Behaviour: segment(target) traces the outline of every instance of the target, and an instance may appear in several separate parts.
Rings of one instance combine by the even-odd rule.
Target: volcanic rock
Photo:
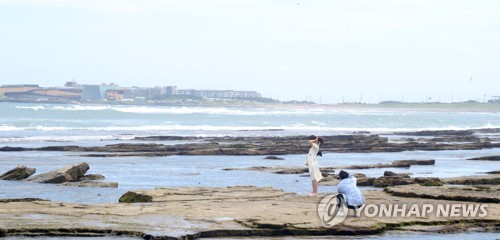
[[[88,164],[84,162],[76,164],[67,167],[46,173],[36,175],[28,179],[28,181],[38,182],[43,183],[54,183],[73,182],[77,180],[85,175],[89,168]]]
[[[264,159],[269,160],[283,160],[285,159],[280,157],[274,156],[267,156],[269,157],[265,157]]]
[[[220,137],[186,138],[182,139],[196,142],[171,145],[152,143],[124,143],[99,146],[82,147],[78,146],[52,146],[36,148],[12,147],[1,147],[0,151],[60,151],[83,152],[93,152],[83,156],[96,157],[143,156],[200,155],[273,155],[306,154],[309,148],[306,142],[307,136],[283,136],[279,137]],[[431,139],[421,142],[410,141],[402,142],[389,142],[388,138],[375,135],[361,135],[343,135],[325,136],[325,144],[321,146],[322,152],[395,152],[422,150],[426,151],[449,150],[468,150],[500,147],[500,142],[491,142],[489,138],[483,137],[479,139],[475,137],[461,138],[462,142],[456,143],[454,134],[447,138],[442,136],[435,140]],[[157,136],[152,139],[167,140],[178,138],[169,136]],[[139,139],[145,142],[150,139]]]
[[[500,155],[495,155],[497,156],[486,156],[484,157],[470,158],[466,160],[477,160],[492,161],[500,161]]]
[[[28,178],[36,172],[36,170],[35,168],[31,168],[24,166],[19,166],[9,171],[8,171],[0,176],[0,180],[20,180]]]
[[[424,186],[442,186],[443,184],[439,178],[409,178],[397,176],[393,177],[382,177],[376,178],[373,182],[373,186],[376,187],[385,187],[403,185],[408,185],[417,183],[418,184]]]
[[[398,177],[409,178],[410,176],[410,174],[406,173],[397,173],[390,171],[384,171],[384,177]]]
[[[443,180],[446,184],[467,185],[500,185],[500,174],[491,174],[487,175],[473,176],[468,176],[452,178],[443,179]]]
[[[414,198],[441,199],[445,200],[466,201],[473,202],[496,203],[500,203],[500,186],[482,187],[469,187],[447,186],[435,187],[437,186],[426,187],[416,184],[412,185],[389,187],[383,191],[395,196]]]
[[[87,204],[40,201],[34,202],[7,202],[0,204],[0,213],[4,227],[0,229],[0,236],[45,236],[102,237],[125,236],[146,239],[184,239],[211,238],[217,239],[225,237],[241,238],[248,237],[256,238],[283,237],[290,236],[304,238],[323,236],[333,238],[337,235],[361,235],[365,237],[369,235],[379,236],[383,232],[394,230],[404,230],[412,226],[412,231],[432,227],[438,231],[455,225],[457,231],[473,228],[479,229],[499,227],[500,204],[488,203],[488,216],[456,217],[448,216],[436,217],[436,208],[422,217],[392,216],[370,217],[365,214],[371,211],[359,210],[360,215],[355,217],[350,214],[342,223],[329,228],[323,226],[317,211],[318,203],[330,193],[320,193],[320,197],[312,197],[290,193],[271,188],[241,187],[203,188],[160,188],[152,190],[135,190],[129,192],[144,195],[146,199],[131,199],[125,203]],[[379,190],[363,192],[367,203],[379,206],[383,204],[405,204],[409,206],[428,204],[460,205],[464,202],[414,197],[410,198],[395,196]],[[437,192],[446,187],[424,187],[418,186],[410,192],[422,192],[429,188],[435,188]],[[48,221],[40,221],[41,216]],[[408,186],[401,186],[408,190]]]
[[[116,188],[118,187],[118,183],[116,182],[103,182],[99,181],[83,180],[85,181],[72,182],[68,182],[62,183],[62,185],[67,186],[90,187],[99,187]]]
[[[87,174],[82,177],[78,178],[78,181],[95,180],[101,180],[105,179],[105,176],[104,176],[100,174]]]

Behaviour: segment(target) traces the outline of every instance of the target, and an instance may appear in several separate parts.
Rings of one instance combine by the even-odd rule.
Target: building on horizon
[[[13,99],[25,100],[38,101],[49,101],[47,100],[55,101],[59,101],[70,100],[72,101],[81,99],[81,90],[72,88],[59,88],[55,87],[49,88],[42,88],[38,85],[26,84],[21,85],[2,85],[0,88],[0,96]]]
[[[83,88],[81,98],[82,101],[107,101],[108,97],[107,93],[109,89],[110,90],[114,90],[118,89],[118,85],[112,83],[108,85],[104,84],[98,85],[83,85]]]
[[[128,88],[118,88],[116,89],[108,89],[106,93],[106,97],[107,101],[123,101],[124,99],[125,94],[124,94],[127,89]]]
[[[223,99],[242,98],[262,98],[261,94],[255,91],[245,91],[223,90],[199,90],[187,89],[177,90],[178,95],[189,96],[193,96],[205,98],[219,98]]]
[[[13,85],[1,85],[0,88],[29,88],[27,87],[34,88],[40,88],[40,86],[36,84],[15,84]]]
[[[66,82],[64,86],[68,88],[81,88],[82,86],[77,83],[77,82],[73,80],[74,81]]]
[[[28,101],[32,100],[41,101],[51,100],[60,101],[68,100],[73,101],[134,101],[159,100],[174,96],[180,96],[209,99],[251,99],[262,98],[261,94],[255,91],[214,90],[179,89],[175,86],[147,88],[133,86],[124,88],[112,83],[108,84],[102,83],[101,85],[93,84],[86,84],[80,85],[74,80],[65,83],[64,87],[56,87],[42,88],[38,85],[32,84],[4,85],[0,86],[0,97],[5,98],[20,99],[24,101]]]
[[[166,95],[169,96],[173,96],[178,95],[178,93],[177,86],[167,86],[166,89]]]
[[[161,87],[157,86],[153,88],[149,88],[148,96],[153,96],[151,97],[166,95],[166,87]]]
[[[177,94],[175,95],[186,96],[195,96],[196,94],[196,90],[192,89],[179,89],[178,91],[177,89]]]
[[[22,94],[33,90],[40,89],[39,85],[29,84],[21,84],[17,85],[1,85],[0,88],[0,97],[16,97]]]
[[[145,99],[148,93],[148,90],[144,88],[137,87],[133,86],[135,87],[131,87],[124,90],[124,99],[130,100]]]

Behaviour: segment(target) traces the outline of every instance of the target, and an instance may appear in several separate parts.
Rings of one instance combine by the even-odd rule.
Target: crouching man
[[[345,171],[342,170],[338,173],[341,180],[337,187],[338,194],[337,197],[339,202],[346,202],[348,209],[353,209],[356,216],[356,209],[360,208],[365,202],[365,198],[359,189],[356,185],[357,181],[355,176],[351,175]],[[345,196],[344,201],[340,200]]]

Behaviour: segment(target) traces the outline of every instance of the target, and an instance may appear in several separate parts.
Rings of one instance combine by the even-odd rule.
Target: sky
[[[260,92],[262,96],[282,100],[309,100],[322,103],[357,102],[375,103],[381,101],[393,100],[409,102],[438,101],[444,102],[472,100],[483,101],[500,94],[500,1],[489,0],[296,0],[39,0],[0,0],[0,85],[13,84],[38,84],[45,87],[63,86],[65,82],[74,80],[83,84],[117,83],[121,86],[176,86],[181,89],[247,90]]]

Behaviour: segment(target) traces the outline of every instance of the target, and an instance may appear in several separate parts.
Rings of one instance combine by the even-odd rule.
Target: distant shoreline
[[[102,105],[113,105],[136,106],[168,106],[191,107],[229,107],[252,108],[277,108],[302,109],[306,108],[313,109],[338,110],[343,111],[353,110],[366,111],[378,111],[388,110],[397,111],[428,111],[451,112],[489,112],[496,113],[500,112],[500,103],[486,103],[472,102],[450,103],[389,103],[379,104],[357,103],[333,104],[279,103],[245,102],[215,101],[194,102],[172,103],[164,103],[156,102],[152,103],[128,102],[81,102],[57,101],[26,101],[14,99],[0,99],[0,103],[17,103],[40,104],[63,104]]]

